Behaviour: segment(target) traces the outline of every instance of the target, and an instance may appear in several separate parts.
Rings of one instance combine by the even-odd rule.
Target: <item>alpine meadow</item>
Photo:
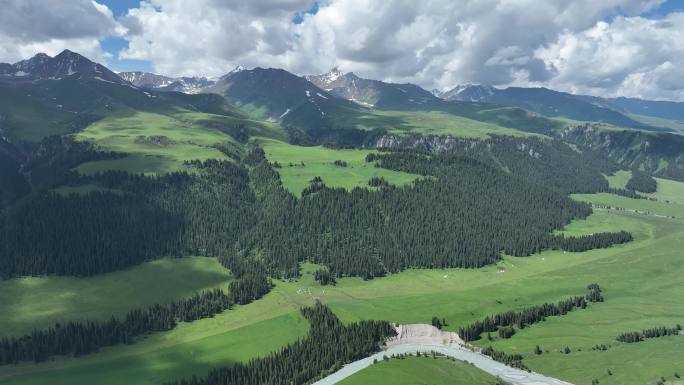
[[[338,0],[181,1],[177,0],[0,0],[0,385],[532,385],[684,385],[684,87],[684,10],[677,0],[549,1],[515,0],[402,1]]]

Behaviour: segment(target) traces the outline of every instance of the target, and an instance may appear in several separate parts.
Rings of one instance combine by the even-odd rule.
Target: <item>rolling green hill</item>
[[[41,328],[69,320],[88,320],[107,319],[113,315],[120,316],[132,309],[170,301],[189,296],[200,290],[226,286],[230,279],[229,273],[214,258],[194,257],[162,259],[146,263],[131,269],[89,278],[59,277],[26,277],[0,281],[0,298],[4,310],[11,312],[12,316],[0,318],[0,338],[13,335],[22,335],[28,333],[35,328]],[[150,282],[156,283],[150,287]]]
[[[631,118],[623,113],[621,109],[615,108],[615,103],[624,104],[619,101],[612,103],[599,103],[597,98],[585,97],[543,88],[532,88],[510,87],[502,89],[493,87],[477,85],[460,86],[440,95],[447,100],[454,100],[480,102],[506,106],[517,107],[540,114],[553,117],[563,117],[583,121],[601,122],[624,127],[658,129]]]

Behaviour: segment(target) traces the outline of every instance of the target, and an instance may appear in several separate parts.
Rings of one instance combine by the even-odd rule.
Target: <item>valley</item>
[[[587,310],[549,319],[542,324],[526,328],[509,340],[494,343],[495,348],[526,355],[525,362],[533,369],[573,383],[583,383],[596,377],[604,383],[624,384],[625,379],[640,378],[645,380],[683,370],[678,363],[660,358],[680,353],[683,346],[679,337],[670,337],[638,344],[617,344],[614,340],[617,330],[630,330],[660,324],[667,325],[679,322],[681,288],[677,283],[684,269],[677,250],[681,248],[683,221],[612,211],[597,211],[587,220],[574,223],[565,230],[572,234],[585,234],[606,229],[624,229],[633,232],[637,238],[634,243],[609,249],[577,253],[551,251],[524,258],[507,257],[497,265],[479,269],[413,270],[370,281],[353,278],[339,279],[335,287],[320,287],[312,278],[313,266],[305,267],[301,278],[295,281],[277,281],[274,290],[263,299],[210,319],[181,325],[172,332],[155,334],[131,347],[114,347],[81,359],[61,358],[39,365],[25,364],[12,368],[0,368],[0,383],[39,383],[49,377],[54,384],[88,383],[96,376],[123,368],[133,376],[129,380],[137,385],[159,383],[159,370],[165,367],[186,367],[179,374],[202,373],[203,364],[189,365],[181,352],[202,352],[201,357],[223,363],[236,359],[247,359],[257,344],[255,337],[235,340],[238,336],[264,335],[269,344],[261,344],[259,350],[265,352],[265,346],[279,347],[268,330],[279,330],[278,335],[297,335],[289,330],[306,330],[303,321],[297,322],[296,309],[312,303],[308,292],[302,293],[302,289],[309,289],[346,322],[364,319],[388,319],[399,323],[429,322],[427,314],[447,318],[449,330],[492,313],[555,300],[582,292],[588,282],[599,281],[605,290],[606,301],[592,306]],[[613,370],[614,376],[605,375],[606,368],[620,368],[620,362],[638,358],[643,364]],[[530,353],[537,344],[551,352],[536,357]],[[606,351],[595,351],[590,348],[597,344],[617,345]],[[558,351],[567,345],[574,350],[567,355]],[[657,354],[643,355],[643,349],[658,350]],[[479,298],[493,298],[484,302]],[[644,279],[657,276],[657,280]],[[506,271],[498,272],[497,266]]]
[[[0,184],[0,360],[0,384],[212,384],[222,375],[265,384],[274,379],[309,384],[348,363],[380,351],[390,323],[430,323],[434,316],[445,331],[455,331],[489,316],[557,302],[575,296],[583,299],[590,285],[599,284],[603,301],[588,300],[570,312],[543,317],[542,321],[502,327],[469,341],[475,347],[503,352],[537,373],[575,384],[656,384],[662,377],[675,384],[684,367],[676,358],[684,353],[682,333],[630,343],[615,340],[622,333],[683,323],[684,186],[679,133],[635,124],[608,99],[589,109],[587,100],[568,94],[540,97],[547,102],[572,99],[573,111],[551,115],[546,107],[534,108],[513,90],[496,100],[472,99],[488,90],[461,91],[456,101],[438,97],[417,86],[364,79],[350,73],[304,78],[280,69],[237,69],[216,80],[116,74],[76,53],[66,52],[57,56],[32,58],[35,70],[25,75],[0,75],[0,125],[3,129],[0,180],[20,180],[27,186]],[[499,380],[465,363],[444,358],[408,357],[379,362],[338,383],[342,384],[495,383]],[[303,351],[316,357],[307,362],[285,355]],[[192,300],[209,289],[226,297]],[[65,60],[79,71],[59,73]],[[254,374],[261,364],[274,369]],[[67,328],[69,340],[55,338]],[[105,332],[87,334],[101,324]],[[657,188],[641,192],[642,184]]]

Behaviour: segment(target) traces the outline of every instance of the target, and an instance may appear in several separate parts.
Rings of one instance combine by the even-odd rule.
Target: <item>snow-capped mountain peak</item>
[[[483,101],[494,95],[497,89],[489,85],[471,84],[467,84],[463,85],[459,85],[448,91],[440,93],[438,96],[443,99],[448,100],[453,100],[477,102]]]
[[[39,53],[30,58],[14,63],[13,67],[16,72],[22,72],[26,74],[33,72],[37,68],[43,65],[53,58],[44,53]]]
[[[337,67],[332,68],[329,72],[323,75],[322,75],[325,79],[326,82],[332,82],[336,81],[339,77],[344,75],[342,71],[336,66]]]
[[[113,83],[123,83],[122,79],[105,67],[97,63],[93,62],[79,54],[69,50],[64,50],[53,58],[43,53],[38,54],[29,59],[23,60],[13,64],[10,69],[4,66],[3,71],[5,74],[24,79],[37,80],[57,80],[76,75],[79,79],[100,80]]]
[[[122,72],[118,74],[121,78],[139,88],[152,89],[163,91],[174,91],[192,94],[199,93],[202,89],[213,85],[216,81],[201,77],[196,76],[192,77],[179,77],[175,78],[146,72],[134,71],[136,72]]]

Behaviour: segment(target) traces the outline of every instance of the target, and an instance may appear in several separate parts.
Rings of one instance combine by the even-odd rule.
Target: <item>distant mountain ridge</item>
[[[429,104],[440,101],[433,94],[416,85],[388,83],[377,80],[361,78],[352,72],[344,73],[336,67],[327,73],[318,75],[308,75],[303,77],[319,87],[341,98],[349,100],[368,107],[387,108],[398,108],[413,107]]]
[[[281,69],[257,67],[253,69],[237,69],[221,77],[214,85],[201,90],[206,93],[216,93],[222,95],[231,103],[239,107],[256,118],[265,119],[310,131],[316,131],[320,132],[335,128],[341,117],[358,112],[362,107],[354,103],[336,96],[318,87],[304,78]]]
[[[199,93],[203,89],[213,85],[216,81],[203,77],[170,77],[147,72],[133,71],[135,72],[122,72],[117,75],[137,87],[162,91],[170,91],[181,92],[191,94]]]
[[[496,91],[495,87],[483,85],[468,84],[464,85],[460,85],[450,90],[443,92],[437,91],[433,92],[436,96],[446,100],[454,101],[453,100],[477,102],[482,102],[493,95]]]
[[[518,87],[498,88],[487,85],[468,84],[458,86],[445,92],[435,91],[435,95],[445,100],[478,102],[520,107],[543,115],[564,117],[582,121],[591,121],[602,122],[626,127],[648,129],[657,129],[658,124],[642,120],[639,116],[652,117],[676,121],[684,124],[684,102],[655,101],[624,97],[608,98],[583,95],[577,95],[544,88],[528,88]]]
[[[72,76],[84,79],[98,80],[113,83],[122,84],[126,82],[115,73],[104,66],[94,62],[77,53],[68,50],[64,50],[55,57],[51,57],[43,53],[38,54],[29,59],[20,61],[11,65],[4,63],[0,64],[0,80],[11,81],[57,80]]]
[[[519,107],[537,113],[548,116],[564,117],[581,121],[591,121],[602,122],[620,126],[636,128],[650,128],[647,124],[637,121],[614,109],[593,103],[582,97],[575,95],[543,88],[532,88],[510,87],[502,89],[484,85],[464,85],[440,94],[443,99],[453,101],[470,101]]]

